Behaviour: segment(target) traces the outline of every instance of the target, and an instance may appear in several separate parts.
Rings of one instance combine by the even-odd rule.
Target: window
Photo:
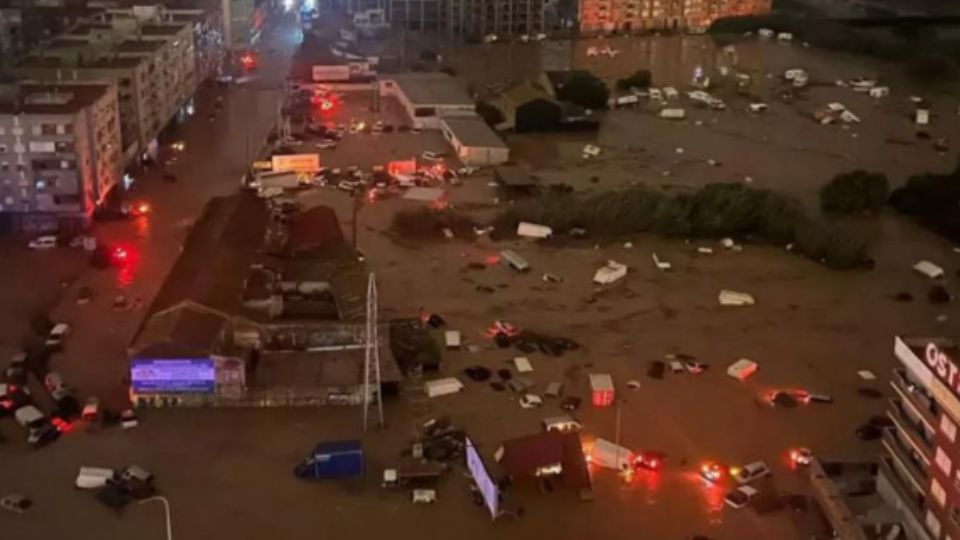
[[[931,485],[930,492],[933,497],[942,508],[945,504],[946,498],[946,493],[943,487],[935,477],[931,481]]]
[[[31,128],[31,132],[32,134],[37,136],[41,135],[42,131],[40,125],[33,125]]]
[[[935,461],[939,468],[947,477],[951,476],[952,461],[948,455],[944,452],[942,448],[937,447],[935,457]]]
[[[26,168],[25,164],[21,163],[18,163],[17,165],[17,169],[19,172],[23,172],[27,169]]]
[[[64,142],[56,142],[55,147],[56,151],[61,153],[68,152],[74,152],[74,147],[72,143]]]
[[[0,153],[6,153],[7,151],[8,150],[6,145],[4,144],[0,144]]]
[[[4,171],[5,172],[9,171],[9,163],[7,162],[4,162],[0,163],[0,171]]]
[[[955,442],[956,438],[957,430],[957,425],[945,414],[941,414],[940,426],[941,432],[946,436],[949,441]]]
[[[53,124],[42,124],[40,125],[42,135],[48,136],[57,135],[57,125]]]
[[[925,521],[928,529],[934,537],[939,537],[941,530],[941,523],[932,512],[928,509],[926,514]]]

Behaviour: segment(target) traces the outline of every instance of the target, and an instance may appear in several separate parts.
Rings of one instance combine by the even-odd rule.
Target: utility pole
[[[378,327],[378,300],[375,274],[370,273],[368,278],[367,297],[364,377],[362,390],[363,394],[363,430],[367,431],[369,410],[372,399],[376,400],[379,424],[378,428],[383,429],[384,421],[382,401]]]

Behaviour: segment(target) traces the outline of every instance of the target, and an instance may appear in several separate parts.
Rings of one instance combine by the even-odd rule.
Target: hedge
[[[493,223],[499,235],[512,235],[521,220],[548,225],[561,234],[577,227],[585,229],[588,237],[601,238],[650,232],[673,237],[711,238],[756,236],[781,245],[794,244],[795,251],[834,268],[858,268],[867,263],[867,241],[864,236],[846,226],[808,217],[797,199],[776,192],[731,184],[709,184],[696,191],[671,194],[643,187],[588,196],[565,193],[548,193],[541,197],[520,202],[497,215]]]

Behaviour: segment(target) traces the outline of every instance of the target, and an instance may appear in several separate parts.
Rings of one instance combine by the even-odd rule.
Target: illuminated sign
[[[273,172],[317,172],[320,168],[319,154],[292,154],[290,155],[276,155],[271,158]]]
[[[346,81],[350,79],[351,75],[351,69],[349,65],[314,65],[312,68],[312,78],[314,82],[333,81]]]
[[[469,437],[465,437],[466,453],[466,460],[467,468],[476,483],[485,503],[491,514],[491,518],[496,518],[499,513],[499,494],[496,482],[492,479],[472,441]]]
[[[130,370],[132,390],[136,393],[213,393],[215,389],[215,369],[212,360],[208,359],[185,360],[173,359],[136,359],[131,362]]]
[[[955,396],[960,396],[960,371],[958,367],[948,355],[942,351],[933,343],[926,345],[924,358],[927,365],[932,371],[947,387]]]

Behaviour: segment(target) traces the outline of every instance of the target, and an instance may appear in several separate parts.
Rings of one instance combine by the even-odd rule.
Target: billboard
[[[491,514],[491,517],[495,519],[499,513],[499,494],[497,485],[490,475],[484,463],[472,441],[469,437],[465,437],[466,451],[466,462],[467,468],[476,483],[485,503]]]
[[[272,164],[272,171],[276,173],[293,171],[296,172],[315,172],[320,169],[319,154],[292,154],[290,155],[276,155],[271,158]]]
[[[190,360],[172,359],[133,359],[130,367],[131,385],[134,393],[154,394],[159,393],[214,393],[216,379],[214,365],[212,359],[194,359]]]
[[[351,75],[351,70],[349,65],[314,65],[312,68],[312,80],[316,82],[341,81],[346,81],[350,79]]]

